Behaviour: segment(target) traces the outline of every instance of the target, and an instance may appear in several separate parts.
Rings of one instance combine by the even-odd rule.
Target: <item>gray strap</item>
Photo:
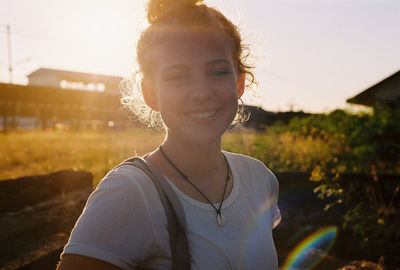
[[[186,233],[186,226],[184,210],[177,196],[165,179],[159,172],[142,158],[138,157],[134,157],[125,161],[119,165],[126,164],[134,166],[140,169],[147,174],[154,184],[157,189],[167,217],[171,253],[173,260],[172,269],[181,270],[190,269],[190,257]]]
[[[150,171],[156,179],[157,179],[163,190],[166,194],[172,205],[178,218],[180,225],[184,228],[182,229],[186,230],[186,223],[184,210],[181,203],[176,194],[169,184],[161,174],[161,173],[148,163],[146,163],[147,167],[151,170]]]

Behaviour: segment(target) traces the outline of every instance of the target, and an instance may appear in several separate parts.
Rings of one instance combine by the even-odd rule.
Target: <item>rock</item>
[[[54,252],[56,260],[55,262],[51,261],[52,267],[48,268],[40,267],[35,269],[54,269],[63,246],[66,244],[70,233],[86,202],[87,198],[92,191],[92,187],[89,187],[64,194],[60,194],[51,199],[47,200],[12,213],[0,213],[0,269],[5,270],[15,270],[28,265]]]
[[[385,270],[384,266],[383,257],[381,257],[378,263],[376,263],[369,261],[363,260],[359,260],[353,261],[347,265],[343,267],[338,269],[339,270]]]
[[[0,181],[0,213],[13,212],[26,208],[28,212],[30,206],[55,197],[61,195],[80,189],[92,187],[93,175],[89,172],[85,171],[63,170],[60,171],[44,175],[27,176],[10,180],[4,180]]]

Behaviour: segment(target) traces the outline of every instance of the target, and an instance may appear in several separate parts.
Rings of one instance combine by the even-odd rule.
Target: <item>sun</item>
[[[134,57],[136,40],[137,34],[146,27],[146,22],[145,11],[141,5],[141,1],[130,1],[130,2],[123,0],[118,6],[113,2],[100,2],[94,6],[88,4],[76,11],[75,18],[72,22],[71,27],[73,34],[69,36],[72,39],[67,43],[72,45],[66,50],[71,52],[71,57],[75,63],[79,62],[83,70],[88,70],[99,73],[110,73],[117,74],[132,69]]]
[[[105,52],[111,48],[114,48],[119,43],[127,36],[125,31],[127,27],[124,23],[123,18],[112,12],[103,11],[90,14],[85,18],[80,30],[79,31],[82,42],[88,47],[93,50],[92,53]]]
[[[83,49],[90,49],[90,54],[99,53],[103,54],[113,50],[117,50],[124,44],[133,40],[136,33],[145,27],[146,22],[145,11],[142,6],[141,1],[123,1],[116,4],[113,2],[99,2],[89,8],[86,6],[79,11],[74,28],[77,32],[78,37],[82,42]]]

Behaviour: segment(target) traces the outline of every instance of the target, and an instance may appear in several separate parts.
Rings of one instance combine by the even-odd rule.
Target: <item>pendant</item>
[[[217,216],[217,222],[220,227],[222,227],[225,225],[226,219],[225,221],[225,217],[222,213],[218,213]]]

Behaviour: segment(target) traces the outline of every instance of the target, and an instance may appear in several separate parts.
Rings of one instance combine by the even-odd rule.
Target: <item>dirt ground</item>
[[[29,264],[34,261],[63,247],[67,241],[70,233],[86,202],[88,196],[93,188],[86,188],[86,189],[75,191],[64,195],[60,195],[54,198],[33,206],[27,207],[17,212],[11,212],[0,214],[0,269],[5,270],[17,269]]]

